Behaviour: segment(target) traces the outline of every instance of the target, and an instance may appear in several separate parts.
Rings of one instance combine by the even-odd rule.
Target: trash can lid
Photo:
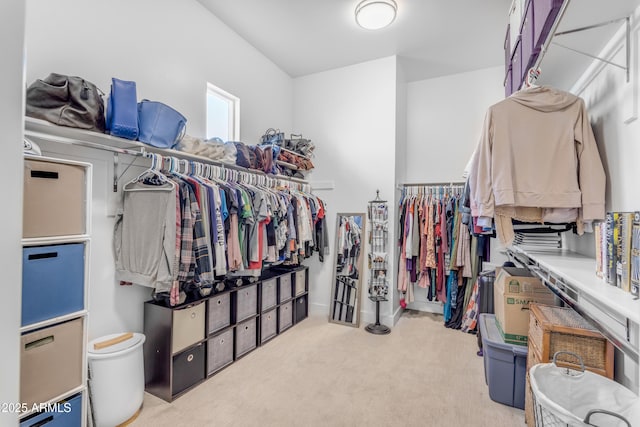
[[[119,333],[107,335],[93,340],[88,344],[88,354],[94,356],[111,354],[123,351],[144,343],[145,337],[143,334],[139,333]]]

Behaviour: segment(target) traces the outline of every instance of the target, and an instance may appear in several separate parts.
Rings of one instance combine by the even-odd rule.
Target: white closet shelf
[[[90,241],[90,237],[87,233],[82,235],[56,236],[46,237],[24,238],[22,240],[22,246],[34,246],[54,244],[73,243],[80,243]]]
[[[43,328],[49,326],[65,322],[69,320],[80,318],[84,318],[86,323],[86,318],[88,314],[88,310],[84,309],[83,310],[52,318],[40,322],[27,325],[20,328],[20,333],[23,333]]]
[[[307,160],[311,160],[312,159],[308,156],[306,156],[297,152],[287,149],[283,147],[280,147],[280,150],[291,154],[296,156]]]
[[[517,246],[512,246],[506,250],[510,256],[526,266],[569,305],[593,323],[617,347],[634,360],[639,360],[640,300],[619,288],[610,285],[595,275],[596,264],[594,259],[564,249],[532,250],[525,250]]]
[[[309,184],[304,180],[283,175],[270,175],[258,170],[250,169],[200,156],[172,149],[164,149],[151,146],[143,143],[96,132],[56,125],[43,120],[25,117],[25,137],[92,148],[112,152],[118,154],[126,154],[134,156],[144,156],[148,153],[154,153],[186,160],[192,160],[200,163],[213,165],[234,170],[276,179],[283,179],[303,184]]]
[[[276,160],[275,163],[281,166],[283,166],[289,169],[294,170],[298,170],[299,168],[295,165],[284,161],[278,160]]]

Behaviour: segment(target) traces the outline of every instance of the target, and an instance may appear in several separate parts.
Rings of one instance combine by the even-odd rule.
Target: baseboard
[[[441,302],[419,301],[415,301],[408,304],[407,307],[409,309],[416,310],[429,313],[443,314],[443,305]]]
[[[390,327],[394,327],[402,314],[402,310],[399,306],[395,309],[393,314],[381,314],[380,323]],[[309,303],[309,314],[315,316],[324,316],[328,318],[329,308],[327,304],[313,303]],[[375,323],[375,312],[371,311],[361,311],[360,325],[361,327],[370,323]]]
[[[399,306],[398,305],[395,309],[393,316],[393,325],[397,324],[403,312],[403,309]]]
[[[314,303],[310,303],[308,309],[309,307],[309,314],[312,315],[323,315],[328,317],[329,309],[328,305],[326,304]]]

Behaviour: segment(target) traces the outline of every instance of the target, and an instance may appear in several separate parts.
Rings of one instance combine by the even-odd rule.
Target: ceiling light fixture
[[[357,6],[355,10],[355,19],[359,26],[366,29],[374,30],[383,28],[391,24],[395,20],[397,9],[397,3],[393,0],[362,0]]]

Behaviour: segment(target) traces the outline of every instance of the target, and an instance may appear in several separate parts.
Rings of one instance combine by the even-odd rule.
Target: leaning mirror
[[[359,315],[360,307],[359,303],[363,258],[363,247],[362,236],[365,229],[366,215],[362,213],[338,213],[336,224],[336,250],[334,254],[334,275],[332,284],[329,319],[332,322],[358,327],[360,322]]]

